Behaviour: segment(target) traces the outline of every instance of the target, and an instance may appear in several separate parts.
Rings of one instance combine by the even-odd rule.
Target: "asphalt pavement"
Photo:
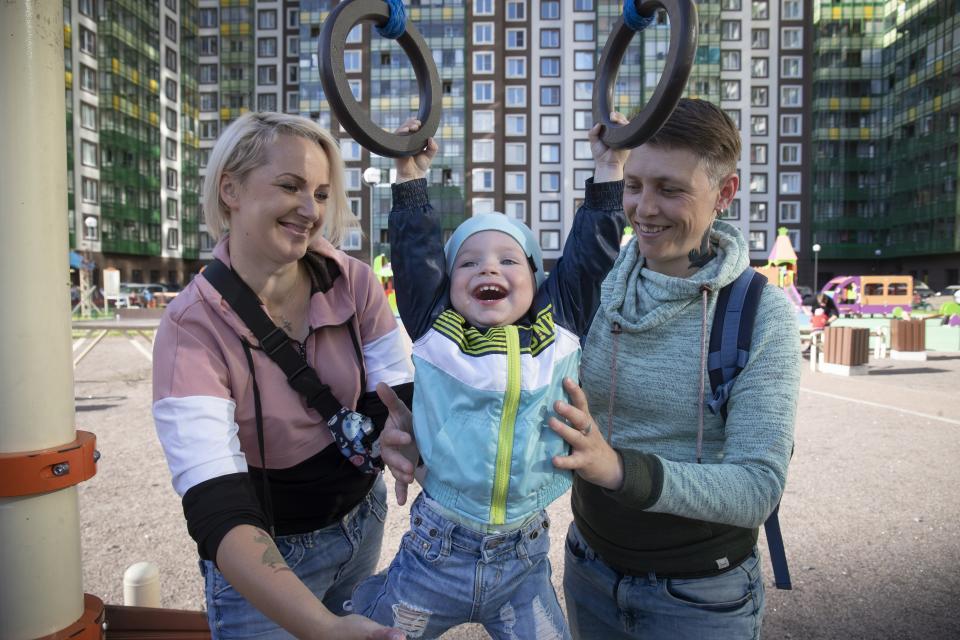
[[[802,639],[935,639],[960,637],[956,612],[960,594],[960,505],[955,492],[960,474],[960,353],[937,353],[924,362],[871,360],[868,376],[842,377],[803,370],[796,434],[796,448],[781,509],[781,520],[794,586],[792,592],[774,589],[762,533],[761,545],[768,590],[762,637]],[[123,337],[108,337],[82,361],[75,372],[76,426],[96,433],[102,457],[95,477],[80,486],[84,589],[110,603],[122,603],[122,574],[129,564],[152,561],[160,568],[163,607],[200,610],[203,606],[202,581],[197,569],[195,548],[186,531],[179,500],[173,490],[151,420],[151,363]],[[551,505],[553,578],[562,599],[562,538],[570,517],[568,495]],[[380,565],[390,563],[406,526],[407,508],[391,504]],[[487,638],[480,628],[466,625],[443,636],[450,639]],[[777,380],[771,380],[771,392],[776,392]]]

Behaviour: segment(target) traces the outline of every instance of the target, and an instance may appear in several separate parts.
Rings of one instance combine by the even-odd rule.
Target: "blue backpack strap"
[[[705,403],[710,411],[726,420],[727,414],[726,407],[734,381],[748,361],[752,340],[752,333],[762,291],[768,279],[749,266],[736,280],[720,290],[712,326],[708,356],[708,371],[711,383],[712,397]],[[778,516],[779,502],[764,524],[764,527],[777,589],[791,590],[792,586]]]

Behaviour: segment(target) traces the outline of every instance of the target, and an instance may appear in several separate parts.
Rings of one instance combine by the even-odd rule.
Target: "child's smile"
[[[473,234],[464,241],[457,254],[451,274],[450,294],[452,306],[471,324],[478,327],[502,326],[515,323],[526,314],[532,304],[535,290],[534,277],[526,255],[520,245],[510,236],[500,231],[488,230]]]

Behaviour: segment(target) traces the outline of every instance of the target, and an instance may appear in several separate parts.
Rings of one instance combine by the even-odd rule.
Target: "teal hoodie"
[[[702,367],[701,347],[708,342],[718,291],[735,279],[749,264],[749,250],[739,229],[717,220],[710,235],[718,255],[688,279],[671,277],[646,269],[635,239],[624,248],[602,287],[601,304],[585,343],[581,375],[593,417],[623,459],[626,480],[619,491],[606,491],[576,478],[573,499],[575,521],[587,541],[608,563],[628,573],[652,571],[667,574],[701,573],[726,568],[748,554],[756,540],[757,528],[780,502],[792,448],[801,359],[795,312],[781,290],[769,283],[762,292],[748,362],[733,385],[726,422],[703,409],[702,465],[696,462],[702,398],[710,395],[709,379]],[[622,333],[611,332],[616,323]]]

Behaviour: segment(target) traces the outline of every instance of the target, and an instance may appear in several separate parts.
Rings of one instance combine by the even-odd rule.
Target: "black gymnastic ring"
[[[666,121],[681,98],[693,64],[698,42],[698,15],[693,0],[646,0],[637,6],[641,15],[649,15],[659,7],[666,10],[670,19],[670,44],[663,73],[651,99],[627,125],[621,125],[611,121],[610,116],[615,83],[621,62],[631,40],[636,32],[625,25],[622,17],[616,22],[601,54],[593,95],[593,120],[603,125],[601,139],[610,149],[633,148],[641,145],[654,135]]]
[[[381,25],[390,17],[390,10],[385,0],[346,0],[338,5],[327,18],[319,39],[318,60],[321,84],[332,111],[343,127],[357,142],[372,152],[385,157],[411,156],[423,150],[438,128],[442,107],[442,93],[438,71],[425,41],[412,22],[407,21],[405,33],[396,40],[410,58],[419,86],[419,109],[417,117],[421,122],[421,129],[411,134],[399,134],[389,133],[373,122],[368,114],[353,97],[344,68],[344,50],[348,34],[360,22],[369,20]]]

